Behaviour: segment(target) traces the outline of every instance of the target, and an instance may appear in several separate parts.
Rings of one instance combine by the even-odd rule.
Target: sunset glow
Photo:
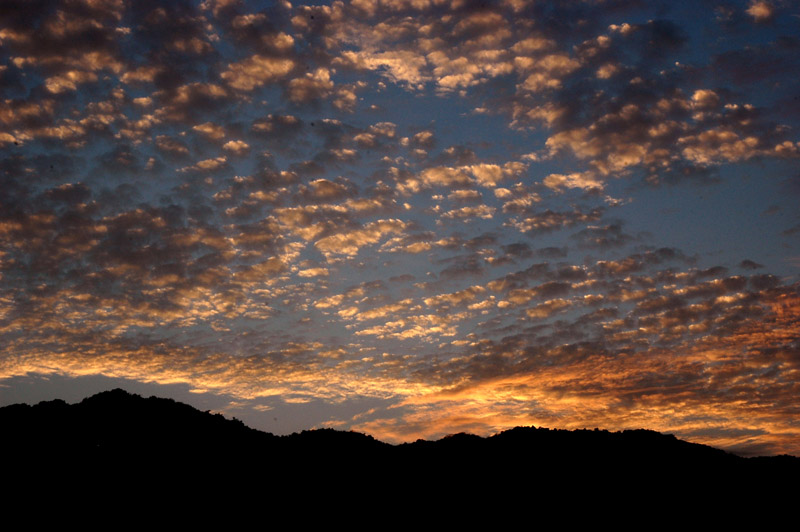
[[[625,0],[576,1],[364,0],[302,3],[255,1],[5,0],[0,12],[0,405],[88,395],[115,386],[176,399],[239,418],[252,427],[280,434],[316,427],[358,430],[392,443],[464,432],[487,435],[522,424],[558,428],[651,429],[746,454],[800,454],[800,5],[789,1],[638,2]]]

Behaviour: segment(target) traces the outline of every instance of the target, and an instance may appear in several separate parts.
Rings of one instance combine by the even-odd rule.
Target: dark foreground
[[[3,484],[19,498],[105,501],[105,508],[125,508],[128,501],[172,508],[167,501],[191,499],[207,511],[224,502],[226,508],[235,501],[245,507],[259,504],[277,514],[293,508],[348,508],[353,515],[391,509],[398,516],[446,510],[463,519],[471,512],[476,516],[534,511],[538,515],[559,513],[570,519],[606,509],[622,519],[633,512],[656,511],[666,518],[688,508],[723,508],[726,512],[746,510],[740,504],[766,503],[780,505],[782,500],[797,500],[800,459],[790,456],[745,458],[648,430],[613,432],[598,430],[565,431],[520,426],[488,438],[459,434],[433,442],[421,441],[393,447],[363,434],[322,429],[280,437],[246,427],[242,422],[200,411],[169,399],[145,398],[115,389],[70,405],[60,401],[0,408],[0,447],[4,459]],[[568,509],[584,509],[571,516]]]

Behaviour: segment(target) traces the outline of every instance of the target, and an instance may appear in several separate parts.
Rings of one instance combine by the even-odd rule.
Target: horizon
[[[395,446],[422,441],[427,442],[435,442],[453,437],[464,436],[477,437],[483,439],[488,439],[506,432],[513,431],[517,429],[531,429],[538,430],[575,433],[586,432],[604,432],[610,434],[622,434],[628,432],[652,432],[662,436],[676,438],[674,434],[657,432],[650,429],[640,428],[630,428],[612,431],[598,427],[589,427],[569,429],[531,425],[510,427],[498,432],[486,435],[479,435],[468,432],[449,433],[432,440],[420,439],[413,441],[392,442],[380,440],[369,434],[349,429],[339,429],[328,427],[309,428],[285,434],[275,434],[252,427],[243,421],[235,417],[229,417],[220,412],[202,411],[181,401],[176,401],[180,404],[191,406],[197,411],[210,415],[222,415],[228,421],[238,422],[253,430],[277,437],[299,435],[305,432],[329,431],[355,433],[372,438],[381,443]],[[91,395],[72,403],[64,401],[68,406],[76,406],[87,400],[96,398],[97,396],[121,392],[131,397],[146,400],[156,399],[161,400],[176,400],[168,397],[146,396],[130,392],[123,388],[115,388],[106,390]],[[730,451],[725,451],[744,458],[753,457],[760,457],[761,455],[738,454]],[[44,403],[64,400],[56,398],[57,399],[40,401]],[[35,406],[39,404],[16,403],[15,405],[24,404],[30,406]],[[697,445],[705,445],[685,440],[680,440]],[[800,457],[784,454],[779,456]],[[1,409],[12,405],[0,406]]]
[[[166,397],[241,420],[252,428],[280,435],[315,428],[354,430],[393,444],[464,432],[485,436],[518,426],[652,430],[743,455],[800,455],[800,87],[800,5],[784,0],[682,2],[588,1],[359,0],[314,2],[215,0],[120,2],[116,0],[8,0],[0,12],[0,405],[82,397],[118,386],[143,396]]]

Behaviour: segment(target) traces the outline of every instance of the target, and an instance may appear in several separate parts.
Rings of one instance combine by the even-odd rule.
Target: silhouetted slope
[[[117,389],[92,396],[75,405],[70,405],[60,400],[42,402],[35,406],[15,405],[0,409],[0,423],[9,436],[2,441],[5,450],[13,449],[23,454],[44,451],[51,457],[79,455],[84,458],[112,458],[123,453],[128,457],[158,455],[175,457],[203,453],[224,452],[244,446],[253,452],[276,437],[250,428],[239,421],[199,411],[188,405],[171,400],[152,397],[146,399]]]
[[[6,461],[5,482],[35,490],[44,485],[57,490],[106,487],[140,493],[159,493],[162,498],[176,491],[200,495],[252,486],[273,500],[349,500],[352,496],[379,502],[402,497],[406,504],[421,505],[457,500],[496,504],[520,504],[532,497],[553,503],[567,496],[605,500],[621,492],[640,500],[655,500],[654,494],[695,494],[754,491],[798,478],[800,459],[792,457],[746,459],[706,446],[694,444],[648,430],[613,432],[598,430],[570,431],[520,427],[486,438],[465,434],[392,446],[364,434],[323,429],[280,437],[250,429],[238,420],[229,420],[168,399],[144,398],[117,389],[92,396],[72,406],[58,399],[33,406],[16,405],[0,408],[1,449]]]

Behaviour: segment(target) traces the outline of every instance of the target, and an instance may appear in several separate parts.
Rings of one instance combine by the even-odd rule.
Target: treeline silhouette
[[[249,428],[240,421],[201,411],[170,399],[144,398],[115,388],[71,405],[57,399],[32,406],[20,404],[0,408],[0,428],[5,484],[27,492],[85,490],[105,498],[110,493],[158,494],[159,502],[177,493],[205,496],[235,493],[260,494],[279,506],[288,501],[367,501],[385,505],[400,499],[416,508],[454,504],[508,505],[530,503],[563,505],[565,501],[652,501],[666,495],[697,504],[697,497],[762,493],[788,481],[793,488],[800,473],[800,459],[789,456],[744,458],[710,447],[691,443],[652,431],[558,430],[521,426],[486,438],[461,433],[438,440],[389,445],[364,434],[327,429],[311,430],[286,436],[277,436]]]

